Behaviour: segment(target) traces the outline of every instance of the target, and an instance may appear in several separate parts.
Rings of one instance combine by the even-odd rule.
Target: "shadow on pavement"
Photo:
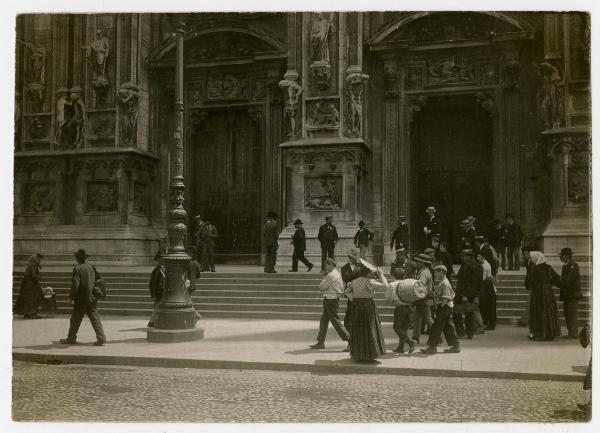
[[[52,343],[44,345],[18,346],[14,347],[16,348],[23,349],[40,350],[67,349],[74,346],[77,347],[95,347],[93,341],[89,342],[78,342],[75,344],[64,344],[57,341],[53,341]],[[129,338],[131,339],[113,340],[108,340],[105,345],[120,343],[145,343],[147,342],[146,338]]]
[[[218,340],[219,342],[232,341],[248,342],[249,341],[271,341],[276,340],[289,342],[292,341],[297,341],[301,342],[303,341],[312,342],[315,334],[317,330],[299,329],[294,330],[282,330],[251,333],[246,333],[235,335],[217,335],[212,338],[205,338],[205,340]]]
[[[147,327],[143,327],[141,328],[121,329],[118,331],[121,332],[147,332],[148,328]]]
[[[584,366],[586,365],[582,366],[573,366],[571,367],[573,372],[580,373],[584,375],[586,374],[588,366]]]
[[[306,349],[299,349],[285,352],[286,354],[297,355],[303,355],[321,353],[343,353],[341,349],[339,350],[333,350],[313,349],[308,348]]]

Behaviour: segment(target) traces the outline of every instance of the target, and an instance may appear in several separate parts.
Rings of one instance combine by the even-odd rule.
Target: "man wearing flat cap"
[[[475,312],[479,310],[478,305],[483,283],[483,270],[480,264],[474,260],[474,252],[470,249],[465,249],[460,252],[461,266],[457,274],[456,305],[464,304],[465,309],[464,318],[464,326],[463,323],[463,313],[457,311],[454,315],[454,319],[457,331],[460,336],[466,334],[468,339],[472,339],[476,329]]]
[[[573,253],[571,248],[562,248],[560,252],[560,259],[563,263],[560,282],[560,300],[563,301],[563,308],[568,334],[562,338],[571,339],[577,339],[579,335],[577,321],[577,312],[579,300],[582,298],[582,294],[580,284],[580,272],[578,264],[573,259]]]
[[[324,269],[324,264],[326,259],[329,258],[335,259],[335,249],[338,239],[338,233],[336,227],[332,224],[333,217],[330,215],[325,218],[326,223],[319,227],[318,238],[321,246],[322,258],[322,269]]]
[[[293,222],[296,230],[292,236],[293,251],[292,262],[292,267],[288,272],[298,272],[298,261],[301,261],[307,268],[307,272],[310,272],[314,265],[307,259],[305,257],[306,244],[306,240],[305,231],[303,227],[303,223],[301,219],[297,219]]]
[[[70,325],[67,338],[59,341],[64,344],[76,344],[77,340],[77,334],[84,315],[87,315],[96,334],[96,341],[93,345],[102,346],[106,343],[106,339],[100,317],[97,310],[97,304],[98,298],[103,297],[96,287],[101,278],[95,267],[85,261],[88,257],[84,249],[80,249],[74,254],[78,264],[73,269],[72,283],[69,297],[73,305],[73,309],[70,320]]]
[[[280,232],[277,220],[277,214],[274,212],[268,212],[266,221],[263,228],[263,241],[265,248],[265,254],[264,273],[276,273],[275,269],[278,246],[278,240]]]
[[[419,254],[412,257],[417,267],[416,275],[416,279],[422,282],[427,290],[427,294],[426,298],[417,301],[413,303],[416,310],[415,313],[415,322],[412,339],[418,344],[421,335],[425,327],[428,331],[433,323],[430,307],[433,304],[431,299],[433,291],[433,277],[431,271],[432,259],[429,255],[423,254]]]

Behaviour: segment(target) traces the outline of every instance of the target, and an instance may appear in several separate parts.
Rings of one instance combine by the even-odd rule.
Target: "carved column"
[[[184,23],[179,23],[176,33],[175,105],[175,129],[173,139],[174,145],[171,152],[170,207],[168,214],[168,254],[160,261],[165,268],[165,290],[158,306],[158,312],[154,328],[148,328],[147,339],[154,342],[175,342],[196,340],[202,338],[204,333],[203,328],[196,328],[196,313],[186,286],[187,274],[187,267],[190,259],[185,250],[185,241],[187,233],[186,220],[186,212],[183,205],[185,188],[183,172],[184,139],[183,135],[184,117],[183,78],[183,47]]]

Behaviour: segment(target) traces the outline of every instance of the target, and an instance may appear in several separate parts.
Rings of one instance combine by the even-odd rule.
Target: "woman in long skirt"
[[[22,314],[27,319],[33,319],[42,318],[37,314],[43,295],[40,281],[41,277],[41,264],[42,254],[35,254],[30,257],[25,272],[21,285],[18,297],[13,311],[17,314]]]
[[[381,269],[373,271],[362,265],[359,269],[359,277],[348,284],[346,294],[352,301],[352,320],[350,326],[350,353],[353,360],[360,362],[372,362],[385,353],[385,344],[377,308],[373,298],[374,290],[386,288],[388,283]]]
[[[532,266],[528,280],[531,288],[530,319],[529,325],[530,329],[530,339],[535,341],[552,340],[561,335],[561,330],[559,320],[558,310],[552,286],[558,286],[560,282],[560,277],[551,266],[547,264],[543,253],[536,251],[531,251],[531,260]]]

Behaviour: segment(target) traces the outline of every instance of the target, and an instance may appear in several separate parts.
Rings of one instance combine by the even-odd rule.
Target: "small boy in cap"
[[[580,284],[580,272],[578,264],[572,258],[573,254],[571,248],[562,248],[560,252],[560,259],[563,263],[560,282],[560,300],[563,301],[563,307],[566,324],[568,330],[568,334],[562,338],[569,339],[577,339],[579,335],[577,321],[577,313],[578,303],[582,296]]]
[[[360,249],[360,256],[363,260],[366,259],[366,254],[370,243],[373,239],[374,235],[369,229],[367,229],[364,221],[359,221],[359,229],[356,233],[354,237],[354,243],[356,247]]]
[[[428,348],[420,350],[425,354],[433,354],[437,353],[437,347],[441,342],[441,334],[443,333],[447,343],[451,347],[443,351],[446,353],[460,353],[460,348],[459,343],[453,321],[452,322],[454,302],[453,301],[455,294],[452,286],[446,276],[447,272],[447,268],[443,265],[438,265],[434,267],[434,286],[433,293],[436,312],[435,319],[430,331],[428,342]]]

